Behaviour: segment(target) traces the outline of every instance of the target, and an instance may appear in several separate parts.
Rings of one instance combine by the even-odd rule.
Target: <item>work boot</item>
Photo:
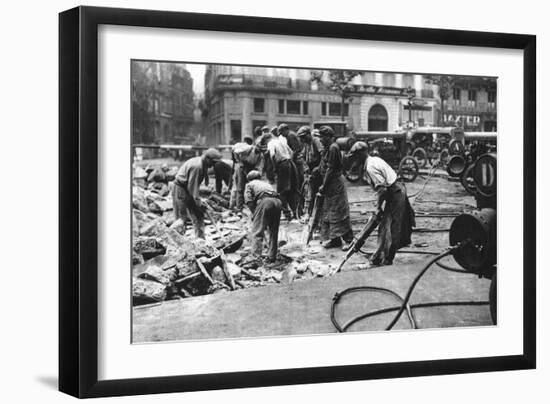
[[[322,244],[325,249],[327,249],[339,247],[342,245],[342,241],[340,237],[338,237],[333,239],[332,239]]]

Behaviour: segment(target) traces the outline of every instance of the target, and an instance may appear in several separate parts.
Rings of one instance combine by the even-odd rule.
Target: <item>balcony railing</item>
[[[240,74],[235,74],[233,75],[221,75],[216,78],[213,89],[214,91],[227,90],[245,90],[268,91],[290,92],[297,90],[310,90],[310,83],[306,80],[293,80],[287,77]]]
[[[474,106],[470,106],[462,104],[456,104],[453,102],[446,102],[445,109],[450,112],[465,113],[473,113],[492,112],[496,112],[496,103],[480,102],[476,102]]]

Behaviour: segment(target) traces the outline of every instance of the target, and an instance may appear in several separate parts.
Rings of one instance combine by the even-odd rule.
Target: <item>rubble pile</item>
[[[201,186],[200,195],[208,202],[209,212],[205,221],[206,240],[196,238],[191,224],[175,218],[172,205],[171,192],[177,168],[162,167],[146,170],[139,168],[134,169],[133,201],[133,248],[132,252],[133,274],[133,304],[138,305],[253,287],[276,283],[286,283],[328,274],[329,270],[322,262],[306,259],[299,241],[300,226],[293,232],[282,231],[280,235],[281,254],[274,263],[267,263],[253,258],[250,243],[246,238],[249,222],[247,214],[230,210],[228,196],[218,194],[210,188]]]

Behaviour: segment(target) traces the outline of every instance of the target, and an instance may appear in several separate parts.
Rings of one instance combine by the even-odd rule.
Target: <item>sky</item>
[[[187,63],[186,68],[190,73],[193,79],[193,89],[194,93],[204,93],[204,77],[206,65],[202,64],[197,64]]]

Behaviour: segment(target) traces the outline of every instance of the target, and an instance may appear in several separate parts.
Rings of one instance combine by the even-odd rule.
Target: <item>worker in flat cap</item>
[[[355,175],[359,178],[363,177],[365,163],[369,150],[367,143],[362,141],[357,141],[352,145],[350,149],[346,154],[344,158],[344,164],[349,174]],[[348,174],[348,178],[352,178],[349,176]]]
[[[286,125],[282,124],[279,128],[281,132],[277,131],[277,136],[273,136],[267,144],[267,156],[270,160],[270,166],[274,170],[266,172],[267,177],[270,181],[276,176],[277,191],[280,197],[285,217],[288,221],[298,218],[299,187],[298,171],[295,163],[293,159],[294,153],[287,143],[286,138],[283,134]]]
[[[245,191],[245,202],[252,213],[250,233],[254,259],[259,260],[262,254],[264,235],[267,231],[269,240],[269,244],[267,261],[272,262],[276,260],[278,249],[278,234],[281,216],[282,204],[276,192],[271,184],[261,179],[261,172],[254,170],[248,173]]]
[[[233,163],[231,195],[230,200],[230,208],[241,211],[244,205],[244,193],[246,182],[246,175],[251,171],[256,169],[260,163],[262,158],[259,148],[253,145],[248,144],[244,142],[240,142],[233,145],[231,152]]]
[[[344,181],[343,172],[343,161],[340,149],[335,140],[335,134],[332,128],[328,126],[323,126],[319,128],[320,138],[325,150],[320,164],[320,172],[323,179],[318,192],[324,196],[323,212],[321,222],[321,237],[327,241],[323,244],[325,248],[331,248],[343,246],[344,250],[353,239],[347,191]]]
[[[208,168],[214,166],[222,157],[221,153],[213,147],[204,152],[201,156],[194,157],[186,161],[177,172],[172,193],[174,210],[176,219],[182,219],[185,224],[186,218],[190,217],[195,233],[195,237],[204,239],[205,235],[204,217],[206,210],[205,202],[200,197],[199,192],[199,188],[207,173]]]
[[[304,203],[304,215],[303,222],[307,222],[312,212],[314,205],[314,200],[322,181],[319,168],[324,148],[319,138],[313,136],[309,126],[303,126],[298,129],[297,135],[304,148],[303,153],[304,157],[305,169],[304,182],[302,195]]]

